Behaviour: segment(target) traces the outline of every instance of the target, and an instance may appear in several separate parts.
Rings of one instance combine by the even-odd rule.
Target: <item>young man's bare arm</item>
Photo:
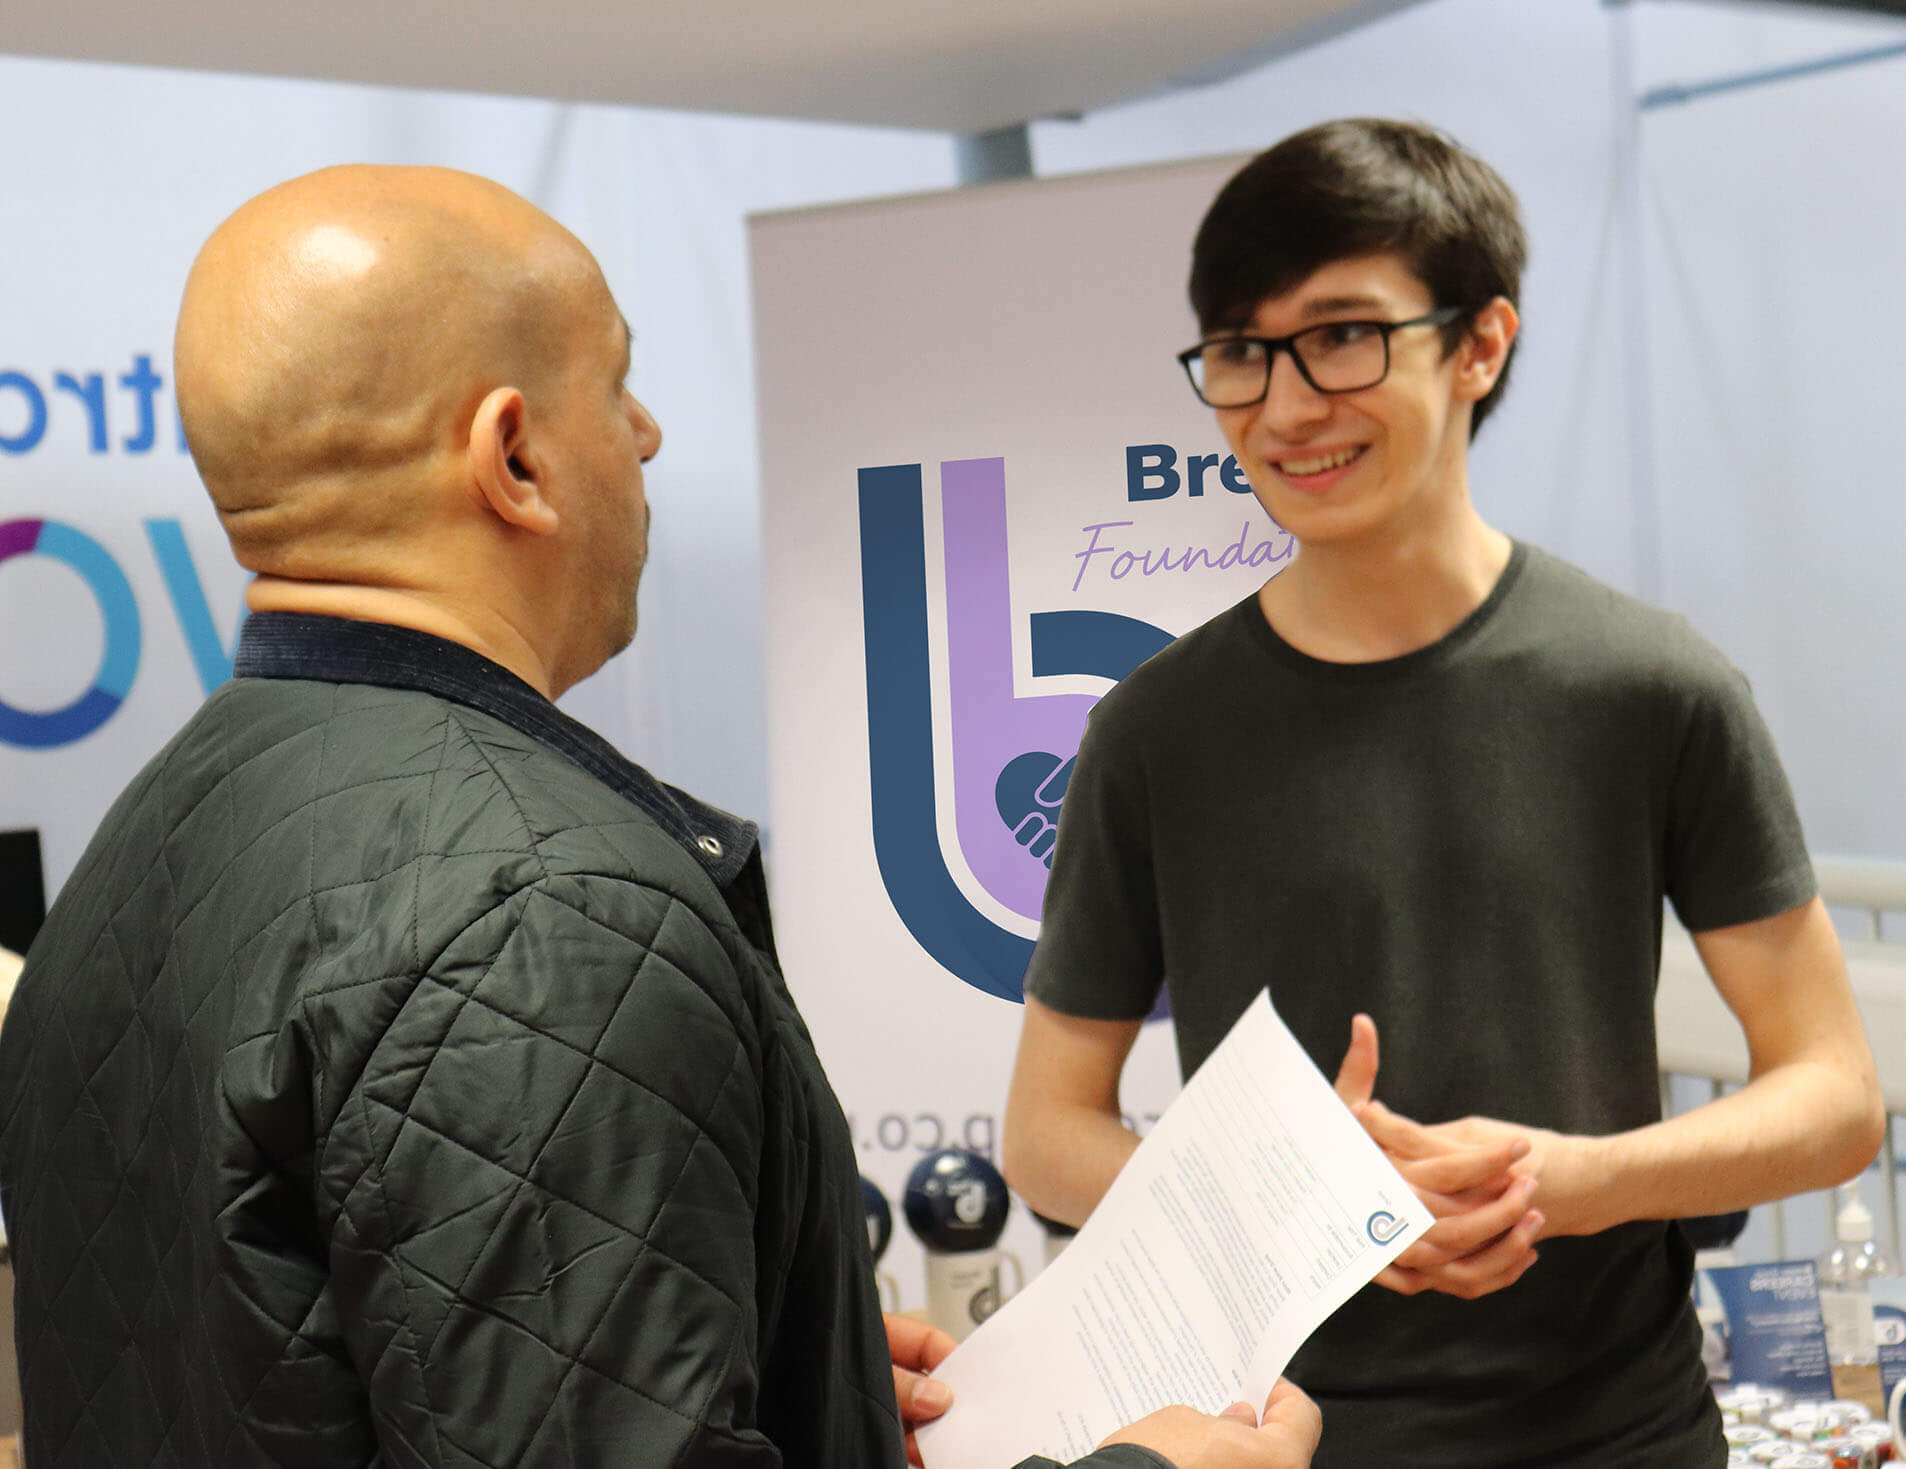
[[[1119,1079],[1143,1021],[1085,1019],[1064,1014],[1028,997],[1005,1117],[1002,1151],[1005,1175],[1012,1188],[1038,1213],[1072,1226],[1082,1225],[1139,1143],[1121,1119]]]
[[[1658,1124],[1603,1138],[1562,1135],[1479,1117],[1426,1128],[1373,1104],[1360,1110],[1373,1136],[1397,1157],[1424,1157],[1441,1148],[1468,1146],[1508,1131],[1524,1136],[1532,1149],[1519,1168],[1536,1176],[1547,1234],[1587,1234],[1632,1220],[1674,1218],[1732,1210],[1841,1182],[1868,1165],[1883,1137],[1885,1107],[1836,936],[1819,899],[1771,918],[1695,935],[1695,943],[1719,992],[1741,1023],[1749,1046],[1751,1081],[1737,1092]]]

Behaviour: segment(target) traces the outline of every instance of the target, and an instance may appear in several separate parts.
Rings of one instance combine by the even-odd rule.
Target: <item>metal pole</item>
[[[1620,220],[1623,261],[1624,404],[1626,416],[1635,588],[1644,599],[1658,600],[1662,593],[1660,510],[1655,467],[1655,425],[1649,345],[1649,306],[1646,276],[1646,250],[1641,147],[1641,113],[1637,93],[1637,21],[1632,0],[1611,0],[1608,6],[1610,21],[1611,104],[1617,209]]]
[[[1906,56],[1906,42],[1899,42],[1690,84],[1668,83],[1653,88],[1639,97],[1639,106],[1645,110],[1685,103],[1703,97]]]
[[[1901,1254],[1901,1226],[1897,1174],[1897,1162],[1893,1115],[1889,1113],[1886,1120],[1881,1155],[1881,1166],[1888,1237],[1894,1261],[1899,1262]]]
[[[1025,123],[961,137],[957,141],[956,152],[959,182],[965,187],[1033,176],[1028,127]]]

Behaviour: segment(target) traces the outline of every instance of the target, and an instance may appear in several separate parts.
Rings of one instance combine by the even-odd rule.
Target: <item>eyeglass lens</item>
[[[1383,380],[1388,366],[1385,333],[1373,325],[1361,323],[1330,323],[1296,334],[1289,343],[1311,385],[1323,392],[1348,392],[1370,387]],[[1208,342],[1191,361],[1199,392],[1212,407],[1241,406],[1260,401],[1267,392],[1272,356],[1261,342],[1246,338]]]

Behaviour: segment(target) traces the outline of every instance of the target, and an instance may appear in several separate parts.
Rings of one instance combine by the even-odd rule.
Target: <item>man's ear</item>
[[[1513,304],[1500,295],[1477,311],[1471,321],[1458,357],[1457,384],[1459,396],[1471,402],[1478,401],[1492,389],[1503,371],[1519,329],[1519,316]]]
[[[550,535],[558,528],[559,516],[546,496],[537,468],[537,460],[528,443],[527,404],[521,391],[511,386],[493,389],[478,406],[469,432],[468,459],[475,486],[490,510],[508,524],[538,535]]]

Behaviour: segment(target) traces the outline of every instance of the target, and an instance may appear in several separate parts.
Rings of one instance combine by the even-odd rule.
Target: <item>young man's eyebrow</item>
[[[1339,295],[1318,298],[1305,302],[1299,314],[1307,318],[1338,314],[1343,311],[1377,309],[1383,308],[1388,304],[1377,297],[1369,295]]]

